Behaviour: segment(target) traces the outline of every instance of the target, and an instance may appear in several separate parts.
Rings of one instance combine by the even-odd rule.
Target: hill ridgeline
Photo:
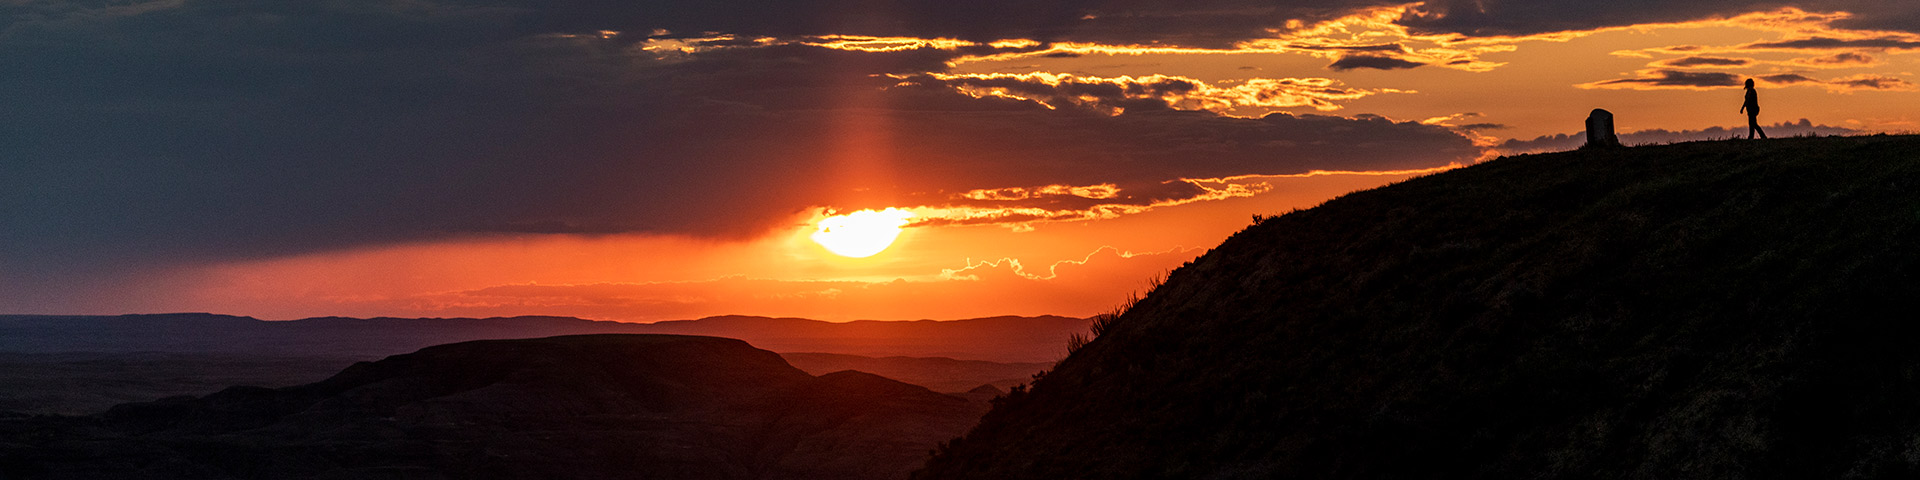
[[[853,370],[812,376],[787,364],[779,355],[734,339],[677,335],[601,334],[455,343],[356,364],[321,382],[284,388],[234,387],[203,397],[180,397],[120,405],[100,415],[80,417],[0,415],[0,478],[18,479],[577,478],[723,479],[896,479],[906,476],[940,440],[958,434],[977,418],[986,405]]]
[[[1344,196],[1321,206],[1262,220],[1181,269],[1026,391],[1008,395],[965,437],[951,443],[916,476],[928,479],[973,478],[1913,478],[1920,473],[1920,239],[1920,137],[1874,136],[1709,142],[1511,157]]]

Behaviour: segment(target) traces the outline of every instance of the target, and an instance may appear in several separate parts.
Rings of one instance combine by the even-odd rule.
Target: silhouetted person
[[[1757,92],[1755,88],[1755,83],[1753,79],[1747,79],[1745,83],[1745,98],[1741,111],[1748,115],[1749,139],[1753,139],[1756,132],[1761,139],[1767,138],[1757,121],[1760,110],[1757,98]]]

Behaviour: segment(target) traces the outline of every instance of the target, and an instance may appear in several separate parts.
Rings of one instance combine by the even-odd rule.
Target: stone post
[[[1611,148],[1621,146],[1614,129],[1614,119],[1611,113],[1603,109],[1593,109],[1586,121],[1586,145],[1582,148]]]

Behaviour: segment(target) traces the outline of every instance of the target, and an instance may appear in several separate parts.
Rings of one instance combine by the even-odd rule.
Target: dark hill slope
[[[984,409],[975,402],[864,373],[840,372],[814,377],[790,366],[777,355],[730,338],[608,334],[516,340],[488,340],[436,346],[374,362],[361,362],[322,382],[287,388],[234,387],[208,396],[122,405],[96,417],[0,418],[0,478],[194,478],[417,478],[880,479],[905,477],[937,442],[962,432]]]
[[[1000,403],[969,435],[929,463],[924,478],[1912,478],[1920,473],[1920,205],[1920,138],[1878,137],[1709,142],[1507,158],[1338,198],[1321,206],[1261,221],[1180,270],[1027,392]]]

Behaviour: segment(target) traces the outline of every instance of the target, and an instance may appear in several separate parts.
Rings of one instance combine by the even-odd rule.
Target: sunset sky
[[[1341,194],[1513,153],[1572,149],[1589,109],[1610,109],[1627,144],[1744,136],[1740,83],[1756,78],[1769,135],[1920,132],[1920,4],[1880,0],[1746,1],[1443,0],[1420,3],[1357,0],[1037,1],[443,0],[0,0],[0,313],[104,314],[199,311],[284,319],[318,316],[484,316],[542,314],[643,322],[736,313],[846,320],[1101,313],[1261,216],[1312,206]]]

